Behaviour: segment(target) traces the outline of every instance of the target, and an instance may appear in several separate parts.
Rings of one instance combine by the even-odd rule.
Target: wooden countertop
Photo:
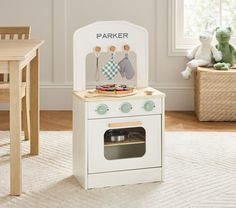
[[[110,97],[106,96],[90,97],[91,98],[86,97],[86,93],[87,95],[89,90],[81,91],[75,91],[73,92],[74,96],[78,97],[78,98],[83,100],[87,102],[103,101],[110,100],[130,99],[140,99],[145,97],[146,98],[152,98],[161,97],[165,97],[165,94],[153,88],[149,87],[146,88],[138,89],[136,94],[128,96],[118,97]],[[144,92],[147,90],[149,90],[153,91],[153,93],[152,95],[148,95]]]

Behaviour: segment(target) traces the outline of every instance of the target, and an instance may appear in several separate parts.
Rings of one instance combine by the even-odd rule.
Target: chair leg
[[[22,100],[22,121],[23,131],[24,129],[25,140],[29,140],[30,138],[30,118],[29,101],[29,68],[27,65],[23,70],[22,78],[24,82],[25,80],[26,82],[26,90],[25,95]]]
[[[24,96],[22,100],[22,125],[24,133],[25,140],[29,140],[30,136],[30,132],[28,131],[30,131],[29,124],[30,126],[29,116],[29,112],[26,99],[26,96]]]

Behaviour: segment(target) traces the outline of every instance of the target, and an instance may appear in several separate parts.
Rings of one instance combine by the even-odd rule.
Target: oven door
[[[152,115],[150,116],[143,116],[120,118],[99,119],[89,120],[88,123],[88,159],[89,173],[96,173],[114,171],[138,169],[142,168],[161,167],[161,115]]]

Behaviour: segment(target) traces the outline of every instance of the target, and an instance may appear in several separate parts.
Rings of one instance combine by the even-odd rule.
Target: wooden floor
[[[72,130],[72,112],[70,111],[41,111],[40,114],[40,129],[44,131],[68,131]],[[0,111],[0,130],[9,130],[9,112],[4,111]]]
[[[194,112],[166,112],[166,130],[171,131],[236,131],[236,122],[199,122],[195,116]],[[41,111],[40,115],[41,119],[41,130],[46,131],[68,131],[72,130],[72,111]],[[9,130],[9,113],[5,111],[0,111],[0,130]]]
[[[202,122],[198,121],[196,117],[194,112],[183,112],[180,111],[176,112],[167,112],[166,115],[166,130],[171,131],[236,131],[236,122]]]

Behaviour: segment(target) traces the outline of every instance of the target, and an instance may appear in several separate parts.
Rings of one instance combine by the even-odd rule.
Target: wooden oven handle
[[[114,123],[110,123],[107,125],[111,128],[120,127],[128,127],[137,126],[141,126],[142,124],[142,122],[140,121],[134,121],[132,122],[126,122]]]

